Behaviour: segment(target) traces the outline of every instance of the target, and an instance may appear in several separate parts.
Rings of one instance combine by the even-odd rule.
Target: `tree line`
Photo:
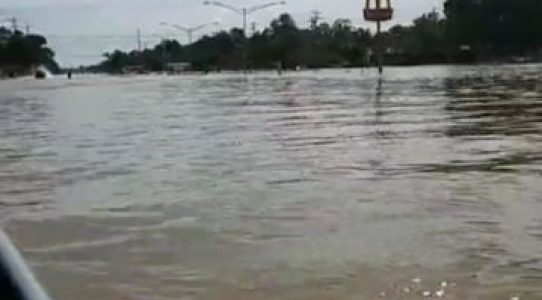
[[[287,68],[358,67],[374,64],[374,50],[378,39],[383,43],[386,63],[399,65],[441,63],[466,63],[509,60],[514,57],[522,57],[526,59],[540,59],[542,43],[542,0],[448,0],[444,2],[443,15],[433,11],[422,15],[409,26],[399,25],[394,26],[377,38],[368,29],[354,27],[349,19],[339,19],[331,24],[312,19],[310,28],[300,28],[289,14],[282,14],[263,30],[248,36],[240,29],[236,28],[204,37],[192,44],[182,46],[177,40],[164,40],[153,48],[140,51],[125,52],[117,50],[104,55],[104,61],[88,70],[120,73],[126,66],[141,65],[151,71],[164,71],[167,62],[188,62],[193,70],[203,70],[240,69],[246,66],[253,69],[265,69],[280,66]]]
[[[440,63],[463,63],[497,61],[512,61],[521,57],[521,61],[533,60],[540,61],[542,57],[542,1],[534,0],[447,0],[444,4],[444,17],[434,11],[423,15],[415,20],[412,26],[393,26],[385,35],[386,43],[389,51],[387,60],[399,64]]]
[[[60,69],[54,58],[55,54],[51,49],[47,47],[47,39],[41,35],[33,34],[25,34],[20,31],[14,31],[0,26],[0,76],[14,76],[26,74],[34,67],[42,65],[46,67],[52,72],[58,72]]]
[[[289,14],[282,14],[265,29],[247,37],[241,29],[234,28],[229,31],[222,31],[210,36],[205,36],[192,44],[183,46],[177,40],[164,40],[153,48],[140,51],[123,52],[118,50],[105,54],[105,60],[91,69],[114,73],[121,72],[123,67],[130,65],[145,65],[149,70],[156,71],[164,70],[164,62],[189,62],[194,70],[240,69],[246,66],[253,69],[261,69],[274,68],[279,64],[286,68],[294,68],[298,66],[316,68],[333,66],[344,67],[363,65],[367,64],[366,59],[372,40],[370,32],[365,29],[353,27],[350,20],[340,19],[331,24],[324,23],[318,24],[306,29],[300,29]]]

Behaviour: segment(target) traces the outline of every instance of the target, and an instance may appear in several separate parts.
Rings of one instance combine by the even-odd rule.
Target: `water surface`
[[[446,299],[542,299],[542,65],[506,66],[389,68],[381,80],[370,70],[321,70],[279,76],[269,73],[173,77],[81,77],[71,81],[60,78],[44,81],[26,79],[0,82],[0,222],[28,258],[39,277],[55,299],[160,299],[422,299],[424,290],[434,293],[445,280]]]

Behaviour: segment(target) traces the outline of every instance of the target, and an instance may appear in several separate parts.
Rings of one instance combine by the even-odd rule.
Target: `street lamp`
[[[246,39],[247,35],[247,16],[261,10],[275,6],[281,5],[285,5],[287,3],[284,1],[280,1],[270,2],[263,4],[250,7],[236,7],[217,1],[204,0],[203,5],[215,6],[232,11],[240,15],[242,15],[243,19],[243,34],[245,39],[244,43],[243,64],[244,72],[247,73],[247,52],[248,52]]]
[[[151,36],[160,38],[161,42],[160,44],[161,48],[162,63],[162,67],[165,72],[167,68],[167,54],[166,43],[169,37],[166,33],[166,35],[160,34],[154,34]]]
[[[216,22],[208,23],[192,27],[187,27],[176,24],[174,24],[166,22],[161,22],[160,25],[165,26],[170,26],[181,31],[185,32],[188,36],[189,44],[192,44],[193,40],[193,33],[194,33],[208,26],[213,25],[218,25],[219,23],[220,22]]]
[[[258,11],[271,7],[280,5],[284,5],[287,3],[284,1],[271,2],[251,7],[236,7],[216,1],[211,1],[207,0],[202,3],[205,5],[210,5],[215,6],[232,11],[243,16],[243,32],[246,37],[247,30],[247,16]]]

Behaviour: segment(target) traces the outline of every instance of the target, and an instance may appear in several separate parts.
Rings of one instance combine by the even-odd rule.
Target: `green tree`
[[[7,66],[16,66],[22,69],[27,69],[34,66],[45,65],[51,72],[59,72],[59,67],[54,58],[55,54],[51,49],[47,47],[47,39],[43,36],[34,34],[26,35],[19,31],[11,31],[5,28],[0,28],[0,68],[4,68]]]
[[[483,55],[495,55],[500,56],[505,55],[524,54],[542,46],[542,36],[538,33],[542,27],[542,2],[535,0],[479,0],[475,1],[469,0],[447,0],[444,5],[447,29],[447,38],[457,46],[467,45]]]

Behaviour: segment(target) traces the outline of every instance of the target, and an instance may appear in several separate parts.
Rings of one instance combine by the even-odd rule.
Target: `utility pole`
[[[322,14],[322,12],[318,10],[313,10],[311,13],[310,22],[310,26],[311,30],[315,30],[318,26],[319,21],[323,19],[321,16]]]
[[[10,19],[12,24],[12,29],[14,32],[18,30],[18,21],[16,17],[13,17]]]
[[[249,37],[247,35],[247,8],[243,8],[242,10],[243,18],[243,33],[245,37]]]
[[[30,34],[30,25],[27,23],[25,27],[25,34],[28,35]]]
[[[141,32],[139,28],[137,30],[137,47],[139,53],[140,51],[141,53],[142,49]]]
[[[243,71],[246,75],[248,72],[248,68],[247,64],[248,58],[248,44],[247,23],[247,9],[245,6],[243,9],[242,7],[243,19],[243,52],[242,56],[243,64]]]
[[[160,44],[156,47],[160,47],[161,53],[162,67],[162,71],[166,72],[167,71],[168,59],[168,55],[166,47],[167,47],[168,40],[168,36],[166,35],[153,34],[155,35],[152,35],[160,38]]]
[[[166,72],[167,70],[167,57],[166,48],[167,40],[163,38],[161,47],[162,49],[162,53],[163,71]]]

